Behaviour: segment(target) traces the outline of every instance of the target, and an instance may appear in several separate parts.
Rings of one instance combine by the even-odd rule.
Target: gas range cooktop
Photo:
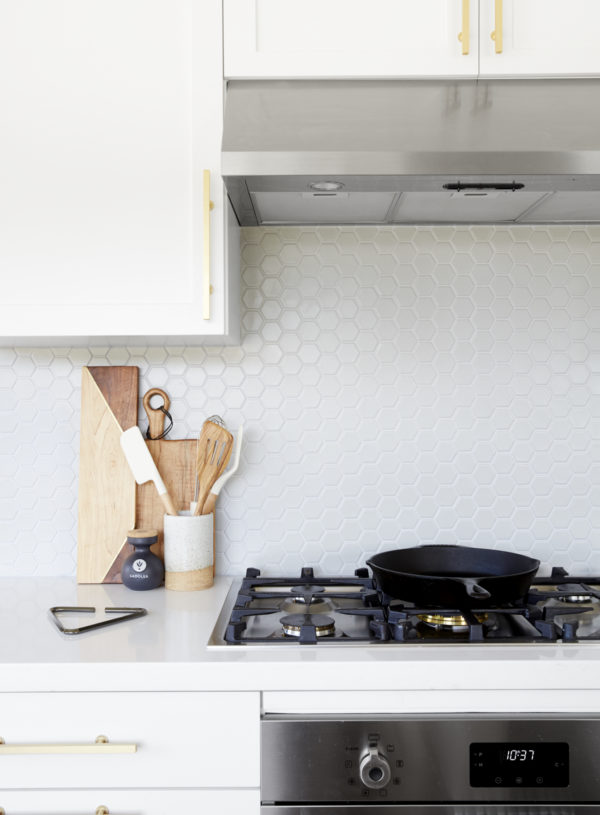
[[[250,568],[233,598],[229,600],[225,621],[222,616],[212,641],[237,645],[269,645],[287,647],[298,645],[391,644],[540,643],[600,641],[600,577],[569,575],[563,568],[554,568],[549,577],[537,577],[521,602],[475,609],[459,608],[417,607],[412,603],[389,597],[377,589],[366,568],[357,569],[353,577],[316,577],[312,568],[303,568],[297,577],[260,577],[260,570]]]

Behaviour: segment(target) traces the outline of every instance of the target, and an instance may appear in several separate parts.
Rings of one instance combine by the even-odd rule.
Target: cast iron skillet
[[[474,607],[488,607],[517,601],[525,596],[540,565],[538,560],[517,553],[453,545],[426,545],[418,547],[387,551],[377,554],[367,561],[381,590],[393,598],[408,600],[422,606],[433,606],[449,608]]]

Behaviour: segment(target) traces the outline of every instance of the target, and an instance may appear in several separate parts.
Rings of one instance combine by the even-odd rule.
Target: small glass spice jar
[[[133,546],[134,550],[123,563],[121,574],[123,584],[132,590],[147,590],[156,588],[162,585],[164,578],[164,566],[162,560],[149,548],[158,541],[158,532],[153,529],[135,529],[127,532],[127,542]]]

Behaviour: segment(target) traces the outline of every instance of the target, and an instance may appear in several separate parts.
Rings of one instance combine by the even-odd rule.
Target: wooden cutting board
[[[178,511],[188,510],[190,502],[194,500],[196,477],[196,457],[197,439],[168,440],[164,439],[147,440],[148,448]],[[136,525],[141,528],[149,528],[158,529],[159,543],[151,548],[162,558],[164,553],[163,540],[163,530],[164,506],[159,497],[153,482],[137,486],[136,513]],[[161,407],[168,411],[170,404],[169,398],[164,391],[156,388],[145,393],[143,401],[148,420],[151,435],[155,437],[160,435],[164,429],[165,414],[161,411]],[[160,397],[162,405],[152,407],[151,402],[152,396]]]
[[[101,583],[120,582],[121,565],[128,548],[125,542],[127,531],[135,526],[136,496],[136,485],[120,446],[120,432],[137,423],[138,381],[138,368],[134,366],[97,366],[82,368],[81,425],[79,475],[77,569],[77,583]]]
[[[126,542],[126,533],[133,528],[153,528],[158,531],[159,541],[152,549],[163,558],[163,527],[164,507],[152,482],[137,486],[120,447],[120,432],[138,423],[138,368],[134,366],[101,366],[82,368],[82,394],[78,523],[77,583],[121,583],[121,565],[132,549]],[[195,497],[197,439],[166,440],[157,439],[146,442],[178,511],[188,508]],[[168,395],[159,389],[152,389],[143,398],[152,437],[160,435],[164,428],[164,412],[150,404],[151,394],[159,395],[166,410],[170,407]]]

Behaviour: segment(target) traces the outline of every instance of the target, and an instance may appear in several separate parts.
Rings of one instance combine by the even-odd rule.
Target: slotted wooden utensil
[[[239,465],[243,434],[243,425],[240,425],[237,435],[234,442],[232,454],[232,461],[231,465],[214,483],[202,509],[202,514],[207,515],[215,512],[217,498],[222,488],[237,471]],[[216,566],[216,537],[213,523],[213,577],[215,576]]]
[[[205,502],[215,482],[223,472],[227,465],[232,452],[233,438],[232,434],[220,425],[208,419],[204,422],[198,442],[197,455],[197,466],[198,492],[193,515],[200,515]]]

